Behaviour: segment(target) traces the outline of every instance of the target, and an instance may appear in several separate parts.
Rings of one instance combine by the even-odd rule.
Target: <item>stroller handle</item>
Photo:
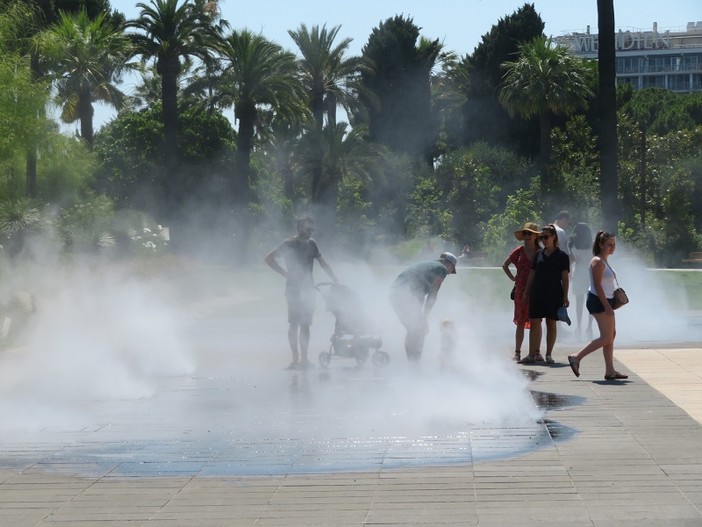
[[[325,282],[322,282],[315,284],[315,288],[320,291],[321,291],[321,288],[334,286],[335,285],[340,285],[339,283],[331,282],[327,282],[329,281]]]

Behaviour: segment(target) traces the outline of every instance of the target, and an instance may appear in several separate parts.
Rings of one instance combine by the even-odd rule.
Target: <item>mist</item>
[[[162,268],[112,260],[94,260],[64,264],[48,257],[7,275],[5,294],[24,299],[25,319],[11,318],[12,339],[0,353],[0,443],[30,441],[60,445],[68,441],[77,445],[156,444],[171,441],[196,441],[213,449],[262,442],[283,458],[291,441],[303,448],[326,449],[325,459],[333,466],[337,449],[389,450],[430,443],[420,454],[401,455],[402,460],[462,460],[436,446],[443,441],[467,441],[473,430],[493,430],[495,438],[509,436],[508,430],[535,430],[544,414],[529,392],[529,381],[512,359],[514,330],[508,280],[497,283],[486,274],[495,270],[459,266],[458,274],[447,276],[430,317],[430,329],[419,368],[410,368],[403,350],[404,331],[391,308],[387,296],[391,282],[411,261],[398,262],[389,254],[376,256],[373,266],[320,248],[340,280],[356,294],[371,332],[380,336],[391,363],[381,368],[334,356],[329,367],[300,371],[284,370],[292,358],[287,341],[287,320],[283,278],[262,263],[245,266],[222,265],[222,258],[161,262]],[[611,262],[632,302],[617,312],[618,335],[615,347],[699,340],[699,328],[689,324],[683,310],[667,309],[670,299],[680,297],[660,284],[657,276],[619,247]],[[320,352],[328,351],[335,321],[319,291],[308,358],[316,364]],[[565,361],[565,351],[586,344],[575,341],[572,329],[562,325],[554,356],[559,363]],[[449,362],[442,353],[441,324],[451,320],[455,331],[455,345]],[[511,441],[508,451],[524,451],[529,439]],[[319,267],[315,266],[316,283],[329,280]]]

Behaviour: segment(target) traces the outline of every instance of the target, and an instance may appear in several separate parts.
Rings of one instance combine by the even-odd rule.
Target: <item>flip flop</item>
[[[527,356],[518,361],[518,364],[534,364],[536,361],[537,360],[533,357]]]
[[[621,380],[628,379],[628,375],[617,372],[613,374],[609,375],[605,375],[604,378],[606,380]]]
[[[578,377],[580,376],[579,371],[579,363],[574,357],[570,356],[568,356],[568,361],[571,368],[575,376]]]
[[[548,364],[554,364],[555,362],[551,355],[546,355],[545,358],[545,362]]]

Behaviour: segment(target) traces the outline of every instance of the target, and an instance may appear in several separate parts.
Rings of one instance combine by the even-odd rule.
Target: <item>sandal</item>
[[[568,356],[568,361],[571,368],[575,376],[578,377],[580,376],[579,371],[579,361],[572,356]]]
[[[605,375],[604,378],[606,380],[621,380],[628,379],[628,375],[617,372],[614,373],[609,375]]]
[[[544,362],[544,358],[543,357],[540,353],[541,352],[536,352],[535,357],[534,355],[534,360],[537,362]]]
[[[518,364],[534,364],[536,361],[535,357],[529,356],[527,356],[518,361]]]
[[[521,357],[521,352],[517,350],[518,351],[515,351],[513,356],[513,360],[518,361],[520,361]]]
[[[555,362],[551,355],[549,354],[548,353],[545,357],[545,362],[548,364],[554,364]]]

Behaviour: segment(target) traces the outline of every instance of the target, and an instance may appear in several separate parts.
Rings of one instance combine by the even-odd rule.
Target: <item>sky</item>
[[[302,22],[309,28],[315,25],[331,27],[340,26],[339,38],[351,38],[350,54],[359,54],[373,29],[383,21],[398,14],[410,17],[419,28],[422,36],[442,41],[446,50],[454,51],[461,56],[472,53],[483,37],[500,18],[510,15],[524,5],[524,0],[404,0],[400,2],[389,0],[358,0],[342,3],[335,1],[304,0],[300,2],[285,0],[219,0],[223,18],[229,21],[233,29],[248,29],[261,34],[291,51],[296,51],[287,31],[297,29]],[[663,3],[646,0],[615,0],[615,26],[619,29],[637,29],[650,30],[656,21],[660,30],[684,30],[688,22],[702,20],[702,0],[669,0]],[[592,33],[596,32],[597,22],[596,0],[533,0],[536,9],[545,23],[545,34],[554,37],[576,31],[584,31],[590,25]],[[130,18],[137,18],[140,11],[135,0],[112,0],[111,5]],[[114,111],[98,106],[95,117],[96,129],[114,116]],[[126,82],[122,89],[129,94],[131,87]],[[141,0],[148,4],[151,0]]]

